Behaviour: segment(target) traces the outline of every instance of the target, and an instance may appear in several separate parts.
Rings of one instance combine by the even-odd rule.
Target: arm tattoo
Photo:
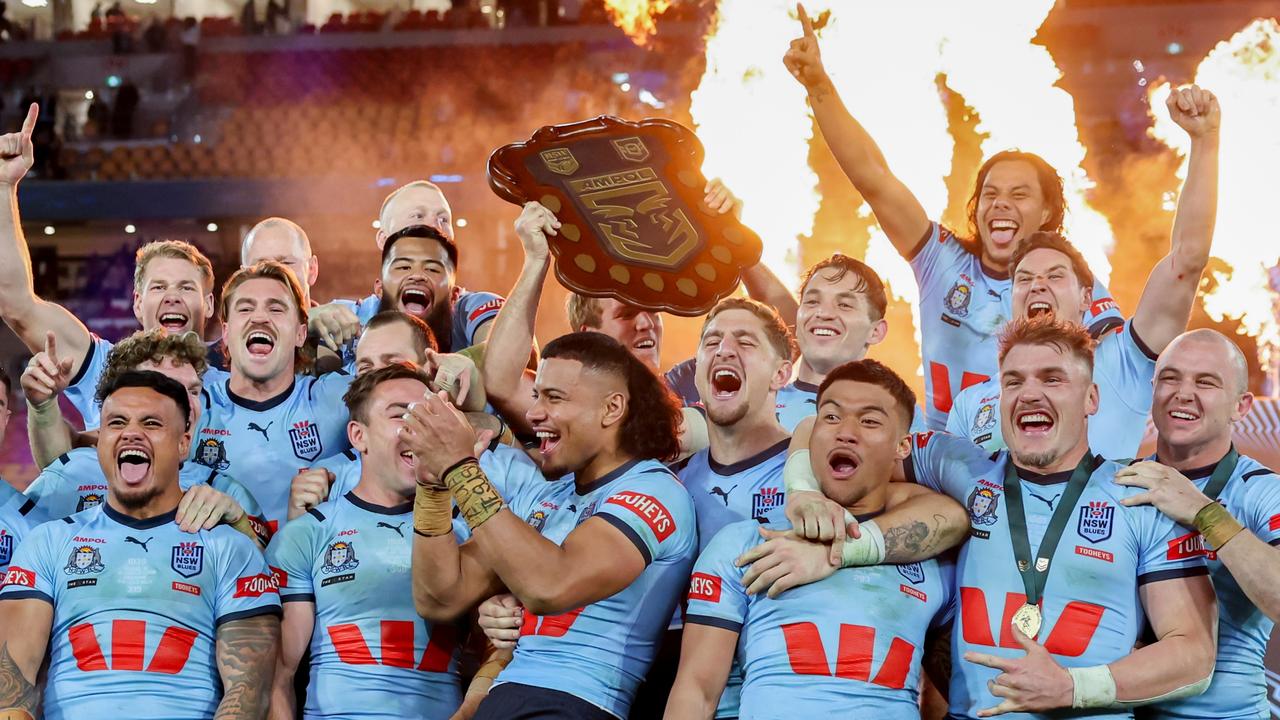
[[[932,518],[932,524],[918,520],[910,521],[905,524],[888,528],[884,531],[885,549],[885,562],[894,563],[914,562],[933,557],[950,547],[956,544],[956,531],[950,527],[946,517],[936,513]]]
[[[35,716],[38,699],[37,687],[26,679],[16,661],[11,657],[7,643],[0,643],[0,717],[18,720]]]
[[[280,621],[276,615],[260,615],[226,623],[219,628],[217,634],[217,664],[223,685],[224,693],[214,720],[261,720],[266,715],[280,641]]]

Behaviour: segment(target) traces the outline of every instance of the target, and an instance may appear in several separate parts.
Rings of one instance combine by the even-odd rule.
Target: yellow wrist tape
[[[1200,532],[1209,548],[1213,550],[1219,549],[1245,528],[1220,504],[1216,502],[1210,502],[1198,511],[1194,518],[1194,525]]]
[[[462,516],[473,531],[500,511],[504,506],[502,498],[480,467],[476,457],[467,458],[445,471],[442,478],[450,490]]]
[[[511,661],[513,657],[513,651],[509,649],[500,649],[490,648],[490,654],[474,675],[475,680],[486,679],[492,682],[499,674]],[[475,682],[473,681],[471,688],[475,688]]]
[[[451,497],[448,492],[419,485],[416,490],[413,517],[415,533],[427,537],[435,537],[444,535],[452,532]]]

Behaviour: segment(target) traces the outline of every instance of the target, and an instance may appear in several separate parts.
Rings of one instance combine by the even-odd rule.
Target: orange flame
[[[667,10],[672,5],[672,0],[604,0],[605,7],[613,23],[627,34],[636,45],[644,46],[656,31],[656,18]]]

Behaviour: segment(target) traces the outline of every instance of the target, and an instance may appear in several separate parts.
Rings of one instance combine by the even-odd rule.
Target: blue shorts
[[[563,692],[516,683],[504,683],[494,687],[479,707],[473,720],[618,720],[615,716],[577,697]]]

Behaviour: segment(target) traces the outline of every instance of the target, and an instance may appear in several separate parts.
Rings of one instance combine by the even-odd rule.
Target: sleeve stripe
[[[646,568],[653,560],[647,545],[638,533],[624,521],[614,516],[602,513],[595,516],[600,518],[616,528],[633,543],[640,552],[643,557]]]
[[[264,615],[274,615],[278,617],[282,616],[282,609],[277,605],[266,605],[241,611],[229,613],[217,618],[216,622],[216,626],[220,626],[228,622]]]
[[[742,623],[726,619],[711,616],[696,614],[688,614],[685,618],[685,624],[695,624],[716,627],[731,631],[736,633],[740,633],[742,628]]]
[[[53,599],[47,594],[41,591],[32,589],[33,590],[23,590],[3,593],[0,597],[0,601],[7,600],[34,599],[38,599],[47,602],[53,606]]]
[[[924,248],[933,235],[935,230],[935,224],[930,222],[924,234],[914,247],[910,251],[903,256],[909,262],[914,260]]]
[[[916,474],[914,464],[914,438],[912,442],[913,449],[903,461],[903,465],[905,480],[909,483],[918,485],[919,481]]]
[[[69,382],[68,387],[75,387],[84,379],[93,361],[97,348],[97,337],[90,332],[90,341],[86,352],[79,369],[73,378]]]
[[[1270,540],[1268,544],[1272,546],[1280,546],[1280,538],[1275,538],[1277,539]]]
[[[286,595],[282,593],[280,598],[282,603],[295,602],[315,602],[315,597],[314,593],[299,593]]]
[[[1137,580],[1139,585],[1141,585],[1168,580],[1199,576],[1208,575],[1209,571],[1206,565],[1197,565],[1188,567],[1178,568],[1156,571],[1140,575]]]
[[[1158,360],[1158,353],[1154,352],[1140,337],[1137,332],[1131,320],[1129,323],[1129,333],[1138,349],[1149,359],[1153,361]]]

